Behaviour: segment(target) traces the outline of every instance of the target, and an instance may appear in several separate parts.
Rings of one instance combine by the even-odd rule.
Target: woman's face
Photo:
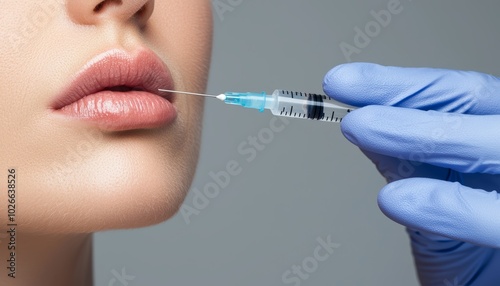
[[[91,232],[104,229],[138,227],[158,223],[172,216],[179,208],[191,183],[198,157],[203,102],[200,98],[156,92],[160,88],[201,92],[205,89],[211,49],[212,24],[210,0],[42,0],[16,1],[0,0],[2,24],[0,30],[0,154],[0,189],[6,189],[8,169],[16,169],[16,220],[20,230],[28,232]],[[0,199],[0,209],[7,209],[7,198]],[[5,226],[7,216],[1,214],[0,225]]]

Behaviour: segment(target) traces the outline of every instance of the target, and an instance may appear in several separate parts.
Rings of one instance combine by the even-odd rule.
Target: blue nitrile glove
[[[344,118],[341,127],[346,138],[359,147],[374,163],[379,171],[390,183],[379,192],[378,202],[382,211],[393,220],[406,226],[411,239],[411,244],[420,282],[424,285],[500,285],[500,197],[497,191],[500,187],[500,79],[489,75],[479,73],[425,68],[402,68],[363,63],[354,63],[337,66],[327,74],[324,81],[324,90],[330,97],[345,103],[361,107]]]

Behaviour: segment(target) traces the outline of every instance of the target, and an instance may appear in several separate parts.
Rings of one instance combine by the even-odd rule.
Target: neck
[[[93,284],[92,265],[92,234],[54,235],[38,235],[26,234],[21,232],[16,234],[15,247],[15,269],[7,269],[12,250],[8,250],[9,236],[5,236],[0,237],[0,285],[24,286],[33,285],[38,285],[43,286],[47,285],[60,286],[70,285],[77,286],[90,286]],[[12,270],[15,270],[15,274],[12,274]],[[9,277],[9,272],[11,277],[15,275],[15,278]]]

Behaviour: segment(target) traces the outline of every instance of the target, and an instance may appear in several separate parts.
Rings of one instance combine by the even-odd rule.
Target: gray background
[[[283,285],[282,276],[284,272],[313,254],[317,238],[331,236],[332,241],[340,245],[326,261],[320,262],[316,270],[300,285],[417,285],[408,240],[403,228],[383,216],[376,204],[377,191],[385,184],[370,162],[353,146],[344,139],[337,124],[294,120],[281,132],[273,134],[273,140],[250,162],[245,161],[248,156],[238,152],[238,145],[270,126],[271,114],[227,106],[214,100],[207,101],[201,159],[193,187],[201,190],[213,180],[208,173],[224,170],[229,161],[237,161],[242,169],[218,195],[187,224],[181,214],[160,225],[142,229],[106,232],[95,235],[95,274],[97,285],[108,285],[115,270],[135,276],[127,285]],[[214,14],[215,30],[214,52],[209,91],[215,93],[227,91],[271,91],[278,88],[322,93],[322,78],[330,68],[347,61],[338,46],[342,42],[353,44],[355,26],[363,28],[373,18],[369,11],[386,9],[389,0],[338,1],[316,0],[217,0],[221,3],[233,3],[233,9],[221,15]],[[401,0],[403,11],[392,19],[360,54],[352,56],[352,60],[402,66],[423,66],[480,71],[498,75],[500,67],[498,25],[499,1],[421,1]],[[192,191],[185,202],[191,206],[194,195]]]

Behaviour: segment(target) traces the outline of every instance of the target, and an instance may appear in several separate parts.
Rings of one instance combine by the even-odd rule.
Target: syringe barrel
[[[272,96],[275,102],[271,108],[271,111],[274,115],[281,116],[310,119],[331,122],[339,122],[352,110],[356,108],[334,100],[325,95],[310,93],[292,91],[282,90],[275,90]]]

